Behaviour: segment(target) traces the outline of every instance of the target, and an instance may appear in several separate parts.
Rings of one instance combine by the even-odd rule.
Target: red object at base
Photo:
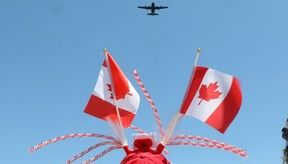
[[[128,145],[127,145],[123,147],[124,150],[127,155],[131,152],[129,149]]]
[[[165,146],[164,145],[160,143],[157,147],[156,149],[156,153],[161,154],[165,148]]]
[[[128,147],[123,147],[125,151],[127,154],[125,158],[121,161],[121,164],[171,164],[161,153],[164,148],[165,148],[161,143],[157,148],[160,150],[156,151],[151,148],[153,141],[149,138],[143,138],[141,139],[137,139],[134,141],[134,145],[136,149],[132,151],[129,151]]]
[[[161,154],[156,154],[149,152],[131,152],[133,153],[129,153],[121,162],[121,164],[172,164]]]

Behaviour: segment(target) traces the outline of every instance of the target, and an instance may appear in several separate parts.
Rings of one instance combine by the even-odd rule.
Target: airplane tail
[[[148,13],[147,15],[153,16],[158,15],[160,14],[154,13]]]

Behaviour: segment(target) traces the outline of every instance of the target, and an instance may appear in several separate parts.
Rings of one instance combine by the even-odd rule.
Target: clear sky
[[[160,15],[153,17],[146,15],[146,11],[137,9],[137,5],[148,5],[152,1],[138,1],[126,0],[122,1],[100,0],[75,1],[67,0],[0,0],[0,128],[1,155],[0,163],[23,163],[27,164],[52,163],[64,163],[68,158],[99,141],[94,139],[76,139],[54,144],[32,154],[27,152],[28,148],[44,140],[69,133],[97,133],[113,135],[112,131],[107,123],[87,115],[83,111],[97,79],[100,68],[104,58],[102,49],[107,48],[126,74],[141,96],[140,108],[133,123],[149,132],[158,131],[148,104],[133,78],[132,69],[137,69],[158,108],[165,127],[173,115],[178,110],[183,98],[191,72],[195,52],[198,47],[202,48],[203,52],[199,60],[199,65],[207,66],[237,77],[241,80],[243,92],[243,102],[240,112],[225,134],[221,134],[198,120],[186,116],[178,125],[175,133],[197,135],[216,139],[246,149],[250,158],[245,159],[224,151],[191,147],[168,147],[170,154],[167,158],[175,163],[255,164],[274,164],[281,163],[282,150],[285,144],[281,137],[281,130],[287,117],[288,49],[288,0],[216,0],[192,0],[174,1],[170,0],[154,1],[158,4],[168,5],[170,9],[159,11]],[[119,163],[124,156],[123,150],[116,150],[100,159],[95,163]],[[130,144],[133,132],[127,129],[126,134]],[[98,153],[99,148],[83,158],[87,159]]]

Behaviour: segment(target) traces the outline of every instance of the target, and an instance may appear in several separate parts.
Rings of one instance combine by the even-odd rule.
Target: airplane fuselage
[[[151,4],[151,14],[154,14],[155,12],[155,3],[153,1]]]

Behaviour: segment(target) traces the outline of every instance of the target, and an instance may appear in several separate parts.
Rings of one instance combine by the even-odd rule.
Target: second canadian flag
[[[119,110],[120,119],[122,124],[124,128],[128,128],[131,124],[137,112],[139,105],[140,99],[139,95],[125,75],[120,68],[116,62],[109,53],[108,51],[105,51],[105,54],[107,57],[103,64],[95,87],[92,93],[84,112],[91,115],[104,120],[108,121],[112,121],[118,124],[118,118],[116,109]]]
[[[242,99],[241,91],[239,81],[234,77],[217,71],[210,68],[203,67],[197,66],[194,71],[194,75],[191,80],[186,92],[180,111],[182,114],[194,117],[208,124],[222,133],[226,130],[238,113],[241,105]]]

